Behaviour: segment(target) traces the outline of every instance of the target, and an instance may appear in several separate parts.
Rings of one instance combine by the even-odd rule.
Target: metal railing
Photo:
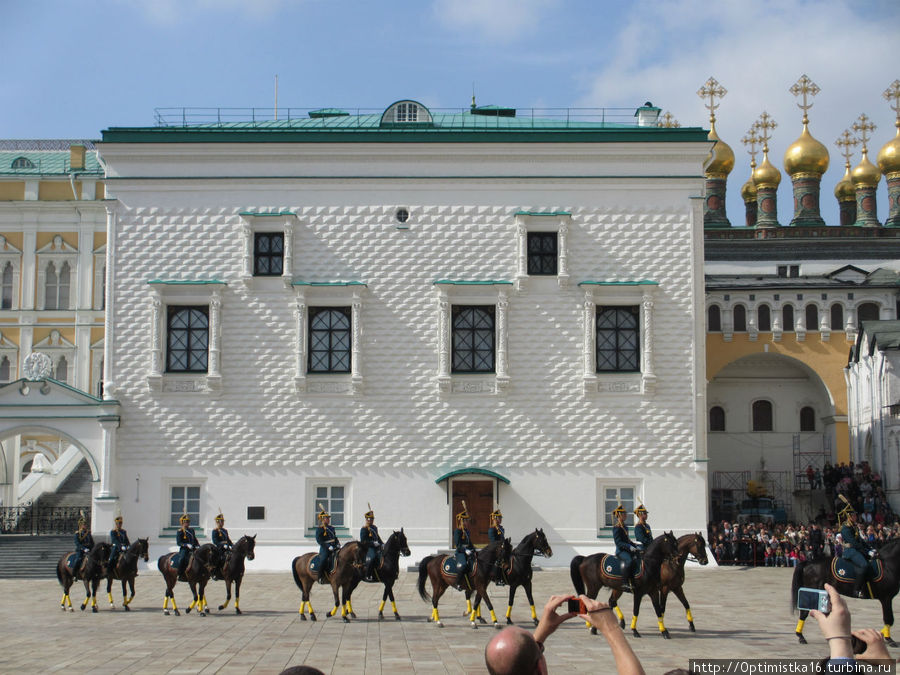
[[[0,534],[58,535],[63,534],[72,534],[76,531],[80,514],[90,514],[90,506],[43,507],[38,505],[28,504],[23,506],[5,507],[0,507]]]
[[[240,124],[249,126],[277,121],[288,124],[293,121],[310,120],[309,113],[322,108],[277,108],[168,107],[154,109],[155,127],[182,127],[226,125]],[[548,121],[555,122],[564,128],[588,122],[624,126],[638,126],[634,108],[517,108],[514,118],[483,112],[473,116],[479,119],[478,126],[472,130],[508,127],[510,119],[516,119],[515,127],[525,128],[543,125]],[[346,115],[337,116],[342,122],[337,128],[343,130],[372,128],[372,116],[382,116],[384,108],[340,108]],[[442,115],[458,115],[472,112],[471,108],[429,108],[433,118]]]

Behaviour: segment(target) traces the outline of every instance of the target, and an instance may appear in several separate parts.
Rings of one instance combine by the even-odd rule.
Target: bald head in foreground
[[[490,675],[517,675],[535,673],[547,673],[546,663],[543,657],[543,652],[531,633],[519,627],[514,626],[505,628],[496,634],[488,643],[485,649],[485,661]]]

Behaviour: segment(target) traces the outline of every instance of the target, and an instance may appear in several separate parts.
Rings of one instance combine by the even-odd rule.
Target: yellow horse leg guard
[[[391,601],[391,606],[393,613],[397,614],[397,609],[395,601]]]
[[[169,598],[167,595],[164,599],[164,609],[168,609],[169,602]]]
[[[190,610],[194,608],[197,605],[198,601],[199,600],[192,600],[190,604],[188,609]]]
[[[349,610],[347,609],[346,602],[345,604],[341,606],[341,616],[342,618],[346,617],[349,613]]]
[[[348,600],[346,604],[348,612],[352,614],[353,612],[352,605],[350,600]]]
[[[96,596],[93,596],[92,599],[91,605],[92,607],[96,607],[97,603],[96,598]]]
[[[663,618],[661,615],[658,619],[658,626],[659,630],[661,633],[666,631]]]
[[[475,613],[476,617],[480,618],[481,616],[481,606],[479,606],[475,611]]]
[[[381,613],[383,612],[386,602],[385,600],[382,600],[379,605],[378,611]]]
[[[533,620],[538,618],[537,617],[536,611],[534,605],[531,605],[530,608],[531,613],[531,617]]]
[[[222,609],[225,609],[228,605],[230,601],[231,600],[227,599],[223,602]],[[235,599],[235,606],[237,606],[237,599]]]
[[[635,614],[632,618],[631,625],[631,629],[634,630],[636,629],[637,621],[637,617]]]
[[[133,599],[133,596],[132,596],[128,598],[123,598],[123,606],[126,606],[130,604]]]
[[[66,602],[67,594],[64,593],[61,600],[61,606],[64,607],[65,607]]]
[[[800,634],[802,634],[803,629],[805,622],[805,620],[801,619],[799,619],[796,626],[795,631],[795,633]]]
[[[614,608],[613,608],[617,617],[620,621],[624,621],[624,616],[617,604]]]
[[[234,605],[237,610],[239,607],[239,600],[236,596],[235,600]],[[227,607],[227,603],[226,601],[226,605]]]
[[[468,598],[466,601],[466,612],[467,614],[471,614],[472,610],[472,606],[471,602]]]
[[[509,619],[511,615],[512,606],[510,605],[508,605],[505,615],[506,618]]]
[[[890,640],[891,636],[890,632],[891,628],[890,625],[885,624],[881,632],[885,640]]]
[[[437,608],[434,608],[433,613],[435,623],[440,621],[439,612]]]
[[[686,617],[689,622],[693,622],[693,620],[694,620],[690,609],[687,609],[686,612]]]
[[[113,597],[111,593],[108,593],[108,600],[110,604],[110,605],[114,605],[114,602]]]
[[[171,599],[172,606],[173,610],[177,610],[177,607],[174,596]]]
[[[476,613],[473,609],[470,613],[469,618],[470,622],[474,623],[476,619]]]
[[[492,622],[493,623],[497,623],[497,619],[494,610],[490,610],[490,614]]]

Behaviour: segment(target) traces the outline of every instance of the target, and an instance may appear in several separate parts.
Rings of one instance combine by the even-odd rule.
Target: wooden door
[[[452,510],[453,526],[455,530],[455,517],[462,509],[462,501],[465,500],[470,518],[469,523],[470,534],[474,545],[479,546],[484,546],[488,544],[488,529],[490,525],[490,514],[493,510],[494,484],[492,480],[455,480],[452,486]]]

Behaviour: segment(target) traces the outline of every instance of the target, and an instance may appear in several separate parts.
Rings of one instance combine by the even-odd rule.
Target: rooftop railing
[[[310,115],[324,108],[276,108],[169,107],[154,109],[155,127],[229,126],[234,125],[249,126],[266,123],[311,120]],[[616,126],[638,126],[638,119],[633,108],[515,108],[515,127],[543,126],[549,121],[562,128],[588,123],[610,124]],[[331,111],[340,110],[341,114],[320,114],[315,117],[335,117],[342,120],[341,129],[372,128],[372,116],[380,117],[384,113],[384,108],[326,108]],[[513,116],[488,108],[478,110],[473,116],[479,119],[478,127],[507,127]],[[472,108],[429,108],[432,116],[472,114]]]

